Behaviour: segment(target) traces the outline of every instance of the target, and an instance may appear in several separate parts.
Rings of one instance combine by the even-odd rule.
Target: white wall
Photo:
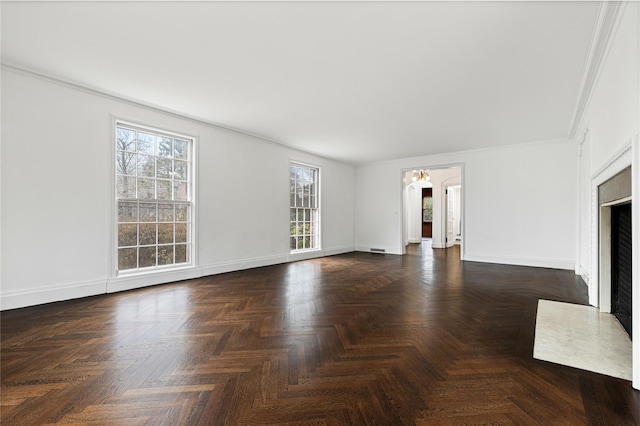
[[[580,229],[580,247],[579,270],[586,280],[590,280],[588,273],[590,269],[589,238],[590,233],[589,198],[591,178],[616,156],[618,152],[626,146],[639,131],[639,77],[640,73],[638,31],[638,3],[626,2],[603,67],[600,73],[588,107],[578,132],[580,142],[584,140],[580,154]]]
[[[295,160],[321,166],[322,250],[312,256],[354,251],[355,173],[354,167],[188,119],[42,78],[4,69],[2,76],[2,171],[1,308],[7,309],[137,287],[204,275],[284,262],[304,257],[289,256],[288,219],[288,161]],[[197,266],[189,270],[141,277],[117,278],[110,266],[113,261],[112,131],[113,117],[197,137],[197,225],[195,238],[197,246]]]
[[[368,252],[372,248],[384,248],[389,253],[402,254],[402,227],[400,214],[402,201],[402,170],[458,164],[463,164],[462,180],[463,192],[462,204],[464,209],[463,219],[464,239],[462,256],[466,260],[570,269],[574,268],[576,255],[575,250],[576,232],[575,219],[577,162],[574,141],[561,140],[426,157],[420,157],[360,166],[356,172],[356,218],[356,249]]]
[[[598,282],[596,261],[594,252],[597,248],[597,215],[592,213],[594,200],[594,183],[599,181],[603,171],[626,167],[631,163],[634,174],[632,185],[634,212],[632,221],[634,248],[640,239],[640,216],[638,210],[640,186],[638,153],[640,149],[638,137],[640,129],[640,6],[637,2],[623,2],[606,53],[605,60],[599,71],[593,91],[577,133],[582,146],[578,152],[580,168],[578,175],[580,194],[578,214],[579,238],[578,260],[577,269],[590,286],[590,303],[597,306]],[[633,386],[640,390],[640,273],[640,250],[634,250],[633,269],[633,346]],[[633,154],[626,156],[624,161],[619,161],[620,153],[632,145]]]

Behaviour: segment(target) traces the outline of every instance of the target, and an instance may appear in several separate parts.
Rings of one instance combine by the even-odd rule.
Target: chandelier
[[[413,175],[412,179],[414,182],[419,181],[424,182],[428,182],[430,181],[430,177],[428,171],[429,170],[413,170]]]

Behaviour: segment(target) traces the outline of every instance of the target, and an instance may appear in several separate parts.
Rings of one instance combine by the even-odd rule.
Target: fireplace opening
[[[632,245],[631,220],[631,202],[625,204],[611,206],[611,313],[616,317],[631,338],[632,332]]]

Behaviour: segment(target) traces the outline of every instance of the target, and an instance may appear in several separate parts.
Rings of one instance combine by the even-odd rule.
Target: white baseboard
[[[5,310],[14,309],[54,302],[74,299],[104,294],[106,291],[107,279],[102,279],[83,282],[45,286],[40,286],[26,290],[4,291],[0,294],[0,310]]]
[[[355,251],[355,246],[351,244],[350,245],[340,246],[338,246],[331,248],[324,249],[325,255],[328,256],[342,254],[353,252]]]
[[[545,268],[569,270],[574,270],[576,261],[570,260],[539,258],[518,257],[500,256],[489,256],[469,254],[465,254],[465,261],[473,261],[478,262],[523,266],[540,267]]]
[[[372,253],[372,248],[381,249],[385,250],[383,254],[404,255],[403,247],[399,246],[395,247],[388,247],[383,245],[377,244],[357,244],[354,251]]]
[[[583,280],[586,284],[588,288],[590,284],[590,276],[588,272],[589,271],[582,267],[578,267],[576,271],[576,272]]]
[[[106,293],[112,293],[136,289],[155,285],[202,277],[201,268],[192,267],[173,270],[140,274],[122,275],[122,276],[110,278],[107,283]]]
[[[142,274],[133,274],[110,278],[70,284],[37,287],[27,290],[0,292],[0,310],[14,309],[54,302],[123,291],[207,276],[248,269],[340,254],[356,251],[354,246],[338,246],[325,249],[295,254],[279,255],[247,259],[230,262],[224,262],[196,267],[192,267]]]

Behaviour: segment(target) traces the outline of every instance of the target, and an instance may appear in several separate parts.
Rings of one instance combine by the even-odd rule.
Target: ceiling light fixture
[[[429,170],[413,170],[413,177],[412,179],[415,183],[415,181],[428,182],[430,181],[430,177],[428,171]]]

